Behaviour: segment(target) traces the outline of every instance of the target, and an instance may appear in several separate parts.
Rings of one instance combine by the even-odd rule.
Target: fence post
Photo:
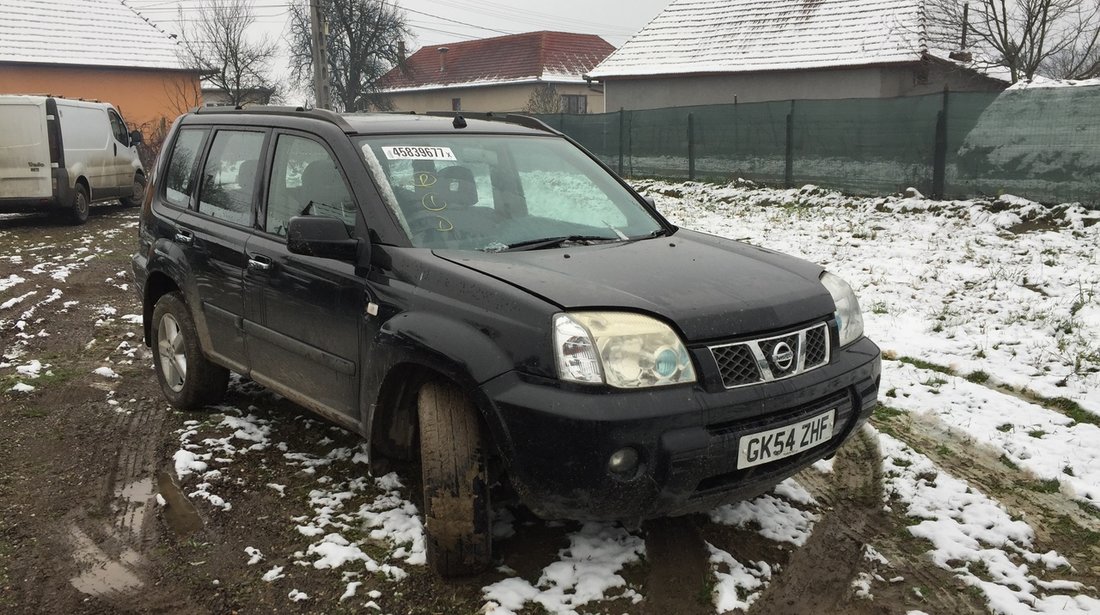
[[[695,170],[695,153],[694,130],[694,117],[693,113],[688,113],[687,118],[687,145],[688,167],[688,177],[690,181],[694,181],[696,173]]]
[[[949,95],[949,89],[945,86],[943,94],[942,108],[938,113],[936,126],[934,150],[932,192],[932,199],[937,200],[942,200],[945,194],[946,174],[948,113]]]
[[[618,175],[622,178],[624,171],[624,166],[625,128],[624,130],[625,120],[624,109],[620,106],[619,115],[619,148],[618,171]]]
[[[785,174],[784,179],[786,188],[793,188],[793,138],[794,118],[795,100],[790,100],[790,110],[786,117],[786,137]]]

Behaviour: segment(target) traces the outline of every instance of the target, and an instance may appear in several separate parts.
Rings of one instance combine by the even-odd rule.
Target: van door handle
[[[117,158],[118,153],[117,150],[117,143],[114,143],[114,154]]]
[[[272,260],[267,256],[256,254],[250,254],[248,258],[248,268],[251,269],[261,271],[267,271],[271,269],[273,265]]]
[[[174,241],[177,243],[187,245],[191,245],[194,239],[193,235],[190,231],[182,230],[177,230],[174,237]]]

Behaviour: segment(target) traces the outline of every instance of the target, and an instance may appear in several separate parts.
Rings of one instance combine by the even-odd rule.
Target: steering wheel
[[[427,210],[419,210],[405,217],[414,238],[421,239],[428,239],[441,235],[449,237],[455,236],[451,233],[456,233],[454,225],[442,212],[435,212]]]

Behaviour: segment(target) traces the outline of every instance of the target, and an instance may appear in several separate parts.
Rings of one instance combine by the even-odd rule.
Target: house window
[[[587,114],[587,95],[562,95],[562,112],[570,114]]]
[[[452,98],[451,102],[453,111],[461,111],[461,98]]]

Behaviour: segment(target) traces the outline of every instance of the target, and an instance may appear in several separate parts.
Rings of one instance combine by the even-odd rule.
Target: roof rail
[[[423,114],[428,116],[441,117],[460,117],[468,119],[475,119],[489,121],[499,121],[518,125],[533,129],[560,135],[561,133],[535,117],[513,113],[496,114],[492,112],[461,112],[431,111]]]
[[[334,124],[347,133],[354,133],[355,131],[342,115],[327,109],[284,106],[264,105],[250,105],[246,107],[218,106],[204,106],[193,108],[192,113],[203,115],[247,113],[251,114],[274,115],[298,117],[307,117],[324,121]]]

